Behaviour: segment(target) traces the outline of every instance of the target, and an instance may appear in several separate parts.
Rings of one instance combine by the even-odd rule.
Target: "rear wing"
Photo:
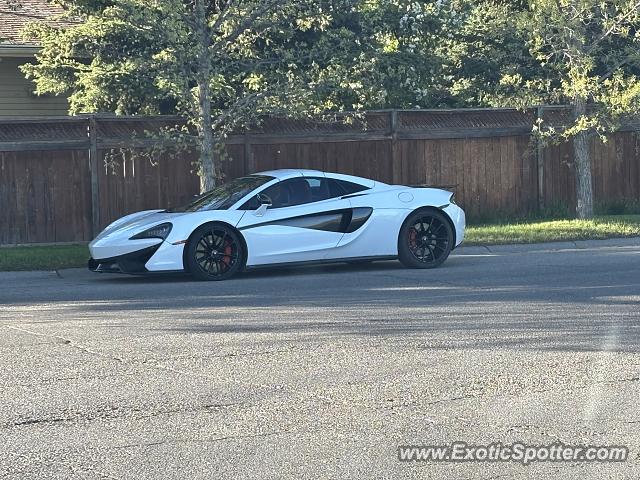
[[[446,185],[423,184],[411,184],[413,185],[408,185],[409,187],[414,188],[429,188],[440,189],[444,190],[451,191],[455,190],[458,186],[458,184]]]

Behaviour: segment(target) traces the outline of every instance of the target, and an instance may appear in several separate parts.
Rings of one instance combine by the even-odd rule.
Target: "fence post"
[[[538,171],[537,180],[538,204],[538,210],[541,214],[545,206],[544,189],[544,147],[539,135],[535,137],[536,151],[537,173]],[[538,106],[536,111],[537,119],[542,119],[544,111],[542,106]]]
[[[89,151],[89,163],[91,183],[91,207],[92,229],[92,236],[94,237],[99,233],[100,227],[99,190],[99,180],[98,175],[99,165],[97,143],[97,132],[95,115],[90,115],[88,119]]]
[[[250,140],[249,135],[245,133],[244,138],[244,152],[245,166],[247,170],[245,173],[249,174],[251,173],[255,173],[256,167],[253,156],[252,147]]]
[[[397,120],[398,114],[397,110],[392,110],[390,113],[390,123],[391,145],[391,151],[392,173],[393,183],[398,184],[402,184],[402,171],[397,140]]]

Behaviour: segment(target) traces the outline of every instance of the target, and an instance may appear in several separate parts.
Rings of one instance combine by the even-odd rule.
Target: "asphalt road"
[[[558,251],[464,249],[436,271],[406,270],[395,261],[363,266],[344,265],[250,273],[223,283],[198,283],[183,277],[145,278],[93,274],[83,271],[0,273],[0,478],[262,479],[291,478],[491,478],[636,479],[640,477],[640,240],[615,243],[588,243]],[[418,463],[400,463],[397,458],[398,444],[445,444],[455,441],[479,444],[523,442],[533,444],[623,444],[632,450],[625,463]]]

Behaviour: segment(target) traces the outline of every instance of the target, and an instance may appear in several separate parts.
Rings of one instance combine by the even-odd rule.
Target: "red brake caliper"
[[[227,242],[224,249],[224,255],[222,259],[223,264],[224,263],[228,266],[230,266],[231,261],[232,249],[232,245],[228,240]]]
[[[417,244],[416,242],[417,232],[415,228],[411,228],[409,231],[409,245],[413,248],[415,248]]]

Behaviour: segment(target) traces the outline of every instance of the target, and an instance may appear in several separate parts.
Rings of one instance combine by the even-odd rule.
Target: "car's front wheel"
[[[244,249],[238,233],[232,228],[222,224],[205,224],[194,231],[186,245],[185,258],[186,267],[193,276],[200,280],[227,280],[241,269],[244,257]]]
[[[453,247],[454,235],[451,225],[444,213],[434,209],[428,209],[415,211],[405,221],[400,232],[398,242],[398,252],[400,261],[406,266],[412,268],[435,268],[442,264],[448,257]]]

